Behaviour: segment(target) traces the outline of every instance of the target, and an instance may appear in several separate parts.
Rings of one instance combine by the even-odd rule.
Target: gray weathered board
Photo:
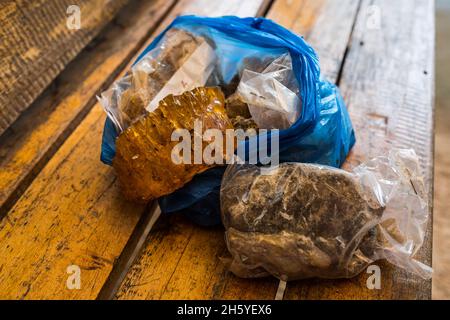
[[[81,0],[77,1],[65,0],[8,0],[0,2],[0,93],[0,134],[19,116],[50,83],[55,77],[94,37],[106,23],[110,21],[129,0],[112,0],[107,2],[103,0]],[[79,20],[67,20],[72,16],[78,15],[77,11],[69,8],[73,4],[79,8]],[[80,21],[79,29],[72,23]]]

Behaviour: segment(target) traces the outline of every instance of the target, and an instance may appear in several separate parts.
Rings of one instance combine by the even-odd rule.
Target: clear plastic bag
[[[272,275],[284,281],[314,277],[327,278],[347,278],[355,276],[376,260],[385,259],[426,279],[431,276],[432,269],[412,258],[423,243],[429,213],[427,197],[416,154],[413,150],[400,149],[391,151],[387,157],[378,157],[357,167],[351,172],[321,165],[297,163],[284,163],[261,174],[261,168],[253,165],[233,165],[228,167],[222,180],[221,195],[222,221],[226,229],[226,242],[232,257],[230,268],[239,277],[258,277]]]
[[[244,69],[242,75],[237,91],[244,102],[248,104],[249,111],[258,127],[264,129],[286,129],[296,122],[301,112],[301,103],[299,90],[299,86],[295,78],[293,71],[291,58],[289,54],[283,54],[268,65],[261,73],[248,69]]]
[[[147,53],[132,67],[131,72],[114,84],[112,88],[102,93],[99,101],[119,132],[123,131],[143,115],[156,109],[160,100],[171,94],[176,95],[205,85],[215,67],[217,58],[213,49],[205,38],[180,29],[174,29],[167,32],[160,45]]]

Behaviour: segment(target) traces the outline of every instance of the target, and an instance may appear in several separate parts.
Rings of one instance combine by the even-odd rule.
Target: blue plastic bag
[[[230,81],[237,71],[239,65],[245,57],[257,55],[276,56],[287,52],[291,55],[293,71],[299,84],[302,103],[300,117],[290,128],[279,131],[279,162],[302,162],[317,163],[337,167],[341,166],[355,141],[352,125],[344,103],[337,87],[321,77],[318,59],[313,49],[300,37],[270,20],[263,18],[240,18],[232,16],[213,18],[190,16],[182,16],[175,19],[141,54],[136,62],[143,58],[147,53],[156,48],[167,31],[173,28],[183,29],[194,34],[206,35],[216,44],[214,49],[220,60],[221,73],[225,82]],[[188,184],[169,195],[159,198],[162,213],[170,213],[181,212],[186,214],[197,223],[203,225],[212,225],[220,223],[220,210],[219,193],[221,180],[225,167],[216,167],[197,175]],[[105,163],[111,165],[115,154],[115,140],[118,133],[111,120],[107,119],[103,134],[101,160]],[[269,142],[271,137],[269,131],[268,136]],[[249,141],[246,146],[249,151]]]

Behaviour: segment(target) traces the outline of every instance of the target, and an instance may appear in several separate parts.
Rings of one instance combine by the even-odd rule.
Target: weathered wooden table
[[[68,59],[59,62],[57,70],[49,66],[16,83],[23,86],[23,81],[28,81],[27,96],[15,99],[9,95],[9,102],[25,106],[33,103],[0,138],[0,298],[39,299],[176,299],[274,299],[279,283],[274,279],[243,280],[231,275],[219,259],[226,251],[222,228],[200,228],[180,217],[155,219],[158,210],[153,204],[142,206],[124,201],[119,191],[113,170],[99,162],[101,136],[105,115],[94,97],[121,74],[146,44],[179,14],[265,16],[304,36],[319,54],[322,72],[341,88],[356,131],[357,141],[344,167],[348,169],[371,157],[384,154],[392,147],[413,147],[421,158],[432,209],[433,166],[434,2],[426,0],[369,1],[345,0],[217,0],[155,0],[150,1],[131,1],[95,40],[67,66]],[[367,273],[350,280],[309,280],[288,283],[284,299],[430,299],[431,283],[383,262],[376,262],[381,268],[381,289],[369,290],[366,285]],[[417,258],[423,262],[431,265],[432,222],[430,221],[424,245]],[[67,285],[71,265],[80,266],[80,289]],[[34,99],[59,70],[64,69],[43,94]],[[28,50],[25,63],[36,56],[37,52]],[[1,20],[8,16],[8,8],[0,7]],[[45,60],[52,60],[50,52]]]

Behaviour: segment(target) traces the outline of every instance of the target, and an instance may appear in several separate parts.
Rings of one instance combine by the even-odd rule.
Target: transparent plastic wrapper
[[[261,73],[253,71],[249,69],[244,69],[242,75],[237,91],[243,102],[247,103],[251,116],[259,128],[268,129],[284,129],[288,128],[295,123],[300,115],[301,104],[299,88],[293,72],[291,58],[289,54],[284,54],[271,62]]]
[[[228,167],[222,180],[221,195],[222,220],[226,230],[226,242],[232,257],[229,269],[239,277],[259,277],[272,275],[284,281],[316,277],[323,278],[350,278],[361,272],[371,263],[380,259],[386,259],[393,264],[426,278],[431,278],[432,269],[413,258],[423,241],[429,214],[427,196],[417,157],[414,151],[409,149],[391,150],[387,157],[377,157],[357,167],[351,172],[321,165],[298,163],[283,163],[277,167],[266,169],[261,175],[261,168],[253,165],[233,165]]]
[[[160,101],[170,94],[179,95],[183,93],[205,85],[212,72],[216,62],[216,57],[213,49],[202,36],[197,36],[184,30],[174,29],[168,31],[158,47],[148,53],[137,62],[126,76],[114,83],[112,88],[102,93],[99,99],[101,104],[114,124],[118,132],[122,132],[143,115],[156,109]]]

